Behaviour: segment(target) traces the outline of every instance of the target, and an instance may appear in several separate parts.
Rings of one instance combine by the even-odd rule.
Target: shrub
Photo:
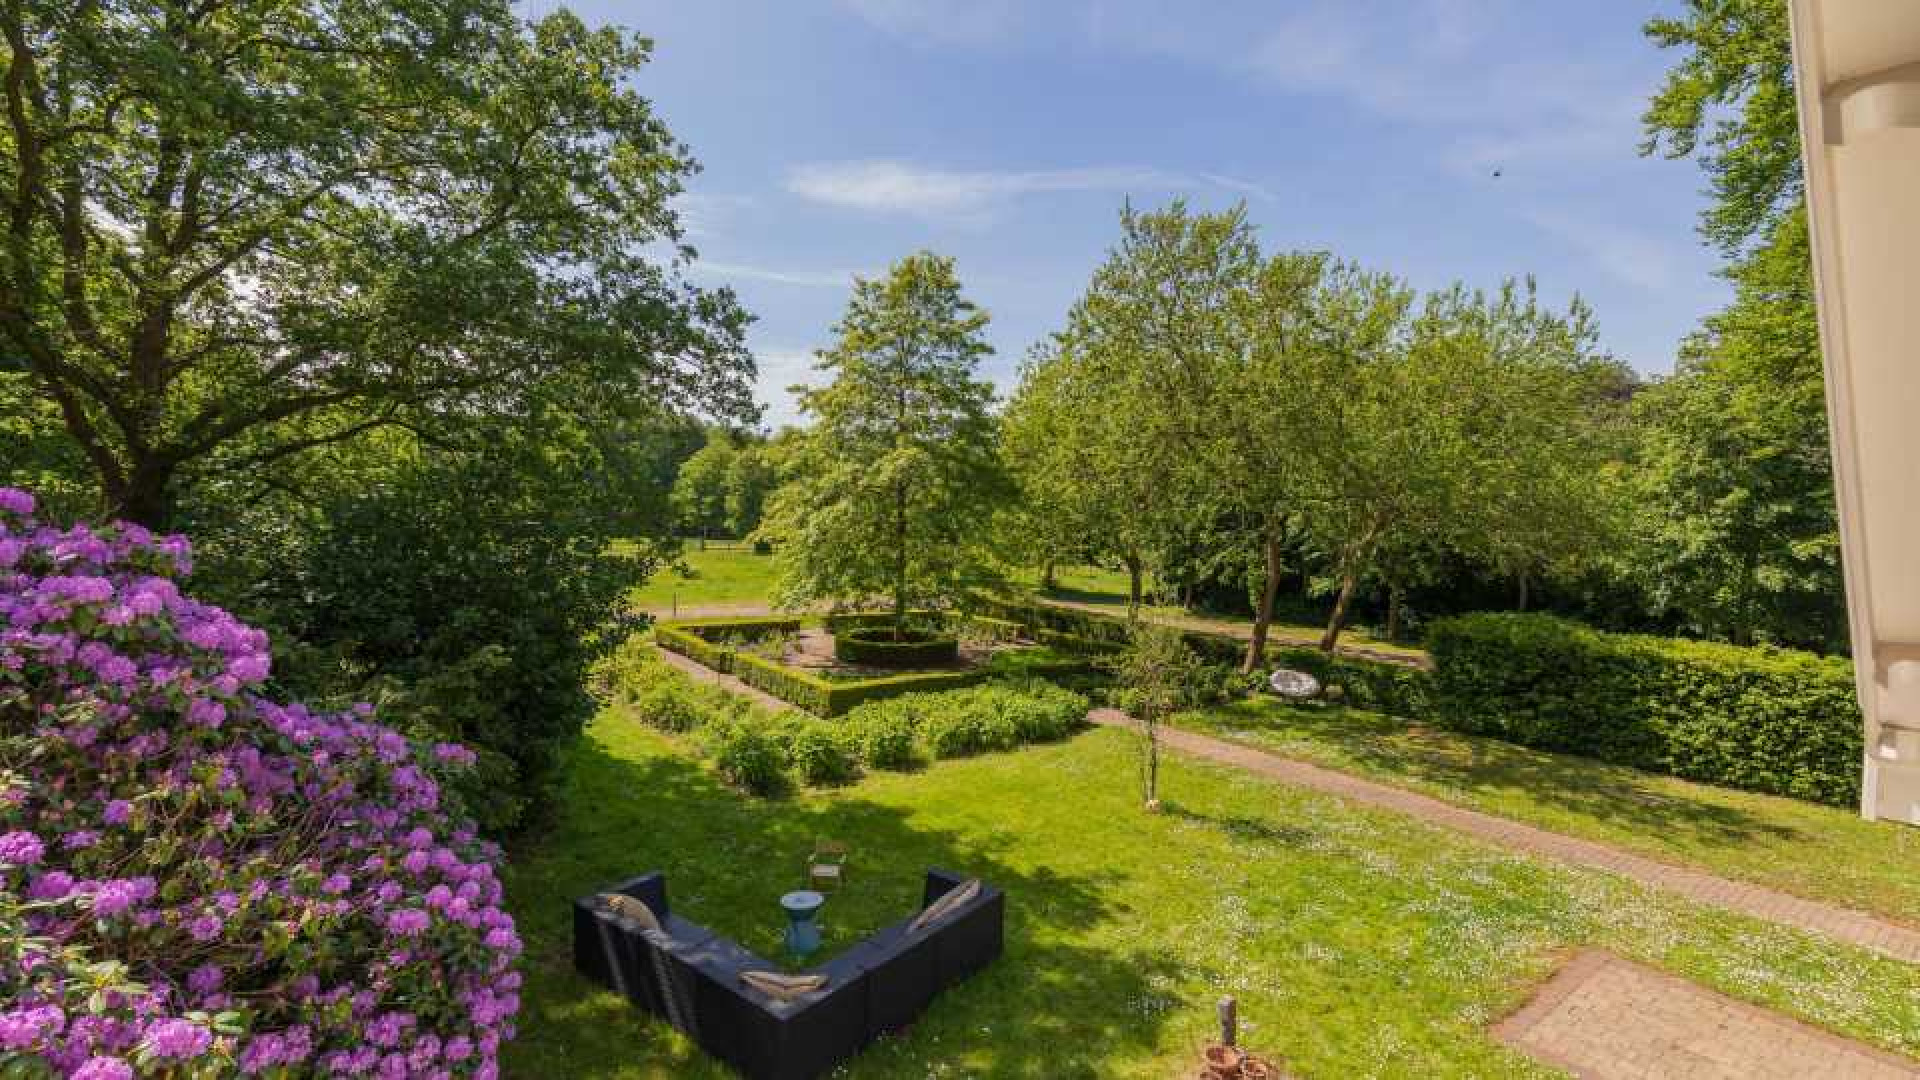
[[[270,616],[277,630],[315,654],[315,660],[279,671],[279,686],[319,700],[380,700],[413,737],[461,742],[479,753],[478,769],[456,783],[485,829],[507,832],[557,787],[558,751],[580,731],[596,707],[586,677],[605,646],[623,636],[606,632],[620,620],[624,595],[635,582],[635,563],[608,551],[592,531],[605,526],[589,510],[559,506],[541,481],[515,469],[511,453],[495,458],[449,454],[394,468],[379,484],[353,485],[322,494],[315,514],[287,541],[258,521],[256,534],[228,538],[226,547],[280,547],[233,598]]]
[[[69,1075],[88,1063],[97,1076],[368,1073],[491,1077],[517,1005],[519,943],[492,865],[499,853],[441,806],[442,788],[475,758],[454,744],[420,745],[375,722],[367,705],[336,714],[270,701],[260,692],[271,669],[266,635],[182,593],[174,582],[189,566],[188,544],[131,527],[36,529],[29,496],[0,489],[0,659],[0,1029],[6,1033],[0,1068],[23,1075]]]
[[[913,767],[920,760],[916,748],[916,725],[912,715],[901,699],[871,702],[855,707],[842,721],[849,741],[864,764],[871,768],[904,769]]]
[[[753,794],[768,795],[780,792],[786,787],[786,752],[780,739],[769,730],[771,724],[749,720],[732,719],[710,725],[706,730],[706,748],[720,774],[731,783]]]
[[[849,783],[858,777],[858,764],[849,746],[852,741],[844,733],[828,727],[824,721],[808,719],[795,721],[787,732],[787,756],[795,773],[803,783],[814,786],[834,786]]]
[[[705,722],[707,715],[705,708],[683,686],[672,681],[662,680],[642,692],[632,703],[633,712],[647,725],[672,733],[686,733],[694,730]]]
[[[1707,782],[1846,806],[1858,802],[1862,730],[1849,661],[1794,651],[1604,633],[1548,615],[1472,615],[1435,622],[1428,637],[1434,661],[1432,721],[1537,747],[1583,754]]]
[[[935,666],[954,663],[958,658],[958,639],[943,632],[907,631],[897,637],[891,628],[873,627],[852,627],[834,632],[834,649],[836,658],[846,663],[889,668],[906,668]]]

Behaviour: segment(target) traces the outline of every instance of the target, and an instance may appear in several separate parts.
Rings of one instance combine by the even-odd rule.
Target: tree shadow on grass
[[[1161,812],[1171,817],[1218,830],[1235,839],[1298,849],[1328,846],[1329,840],[1321,830],[1299,825],[1285,824],[1239,815],[1213,815],[1190,809],[1175,800],[1164,800]]]
[[[1739,807],[1683,797],[1657,787],[1658,777],[1638,770],[1581,757],[1532,749],[1492,739],[1438,730],[1399,718],[1348,708],[1286,704],[1260,699],[1218,711],[1208,722],[1223,730],[1245,730],[1281,739],[1293,738],[1333,747],[1367,771],[1419,781],[1496,800],[1504,793],[1522,793],[1539,802],[1583,816],[1701,845],[1733,846],[1761,839],[1792,840],[1804,837],[1801,830],[1759,817]]]
[[[775,961],[782,959],[779,895],[802,885],[803,858],[817,839],[836,839],[852,848],[847,883],[830,895],[822,916],[825,958],[917,909],[927,867],[950,869],[991,882],[1007,893],[1006,952],[992,967],[938,998],[913,1030],[870,1047],[844,1073],[852,1077],[923,1076],[941,1064],[964,1059],[964,1075],[1100,1076],[1102,1061],[1154,1053],[1162,1015],[1172,1009],[1157,987],[1172,985],[1173,963],[1145,940],[1135,949],[1095,949],[1075,943],[1084,930],[1113,917],[1098,877],[1071,877],[1043,867],[1016,868],[1003,859],[1014,838],[992,827],[962,832],[917,825],[901,807],[861,799],[858,786],[821,799],[752,799],[736,794],[690,760],[660,752],[622,758],[589,738],[571,756],[568,789],[549,831],[525,841],[507,872],[509,900],[527,948],[520,1033],[506,1055],[510,1075],[686,1077],[730,1076],[667,1027],[571,972],[571,900],[614,881],[654,869],[665,871],[673,910]]]

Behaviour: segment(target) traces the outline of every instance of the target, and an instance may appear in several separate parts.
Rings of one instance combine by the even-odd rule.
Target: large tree
[[[770,501],[760,535],[780,543],[782,600],[791,606],[824,599],[842,603],[887,597],[899,633],[915,605],[948,605],[992,574],[986,542],[1008,484],[998,454],[990,384],[977,379],[978,365],[992,351],[983,338],[989,316],[964,297],[952,260],[924,251],[900,260],[883,279],[857,279],[833,346],[819,353],[820,369],[833,377],[828,385],[803,391],[799,405],[813,421],[785,463],[788,479]]]
[[[232,476],[420,417],[526,414],[556,376],[597,394],[682,402],[733,416],[749,412],[742,314],[727,293],[705,294],[682,284],[653,253],[681,238],[669,201],[694,164],[631,83],[649,46],[616,30],[590,30],[564,11],[528,26],[505,0],[15,0],[0,7],[0,88],[8,117],[0,129],[0,215],[5,233],[0,289],[0,344],[17,356],[96,476],[107,511],[151,524],[165,524],[183,485]]]
[[[1684,347],[1676,373],[1638,403],[1645,435],[1637,488],[1647,585],[1656,605],[1679,612],[1689,629],[1742,642],[1760,638],[1844,649],[1844,606],[1820,356],[1808,245],[1786,4],[1779,0],[1690,0],[1680,14],[1649,21],[1648,36],[1681,56],[1646,110],[1646,152],[1699,158],[1714,199],[1703,214],[1702,234],[1723,251],[1736,294],[1730,307],[1712,316]]]

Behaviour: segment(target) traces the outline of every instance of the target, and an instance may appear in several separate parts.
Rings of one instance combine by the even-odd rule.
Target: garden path
[[[1522,1052],[1582,1077],[1650,1080],[1904,1080],[1920,1074],[1914,1062],[1805,1024],[1780,1013],[1728,998],[1696,984],[1599,950],[1584,950],[1545,983],[1525,1007],[1493,1028],[1495,1036]]]
[[[1920,930],[1866,913],[1667,863],[1600,843],[1558,833],[1444,802],[1439,799],[1198,733],[1162,727],[1160,737],[1164,745],[1191,756],[1237,767],[1271,778],[1366,805],[1395,811],[1508,849],[1577,866],[1605,870],[1697,902],[1780,923],[1867,948],[1907,963],[1920,963]],[[698,681],[721,686],[779,712],[794,707],[729,675],[720,673],[668,650],[655,650],[664,661]],[[1103,708],[1090,711],[1089,721],[1103,726],[1128,727],[1131,721],[1118,710]]]
[[[1201,734],[1162,727],[1161,744],[1183,753],[1359,803],[1398,812],[1516,851],[1578,866],[1606,870],[1694,901],[1806,930],[1867,948],[1907,963],[1920,963],[1920,930],[1857,911],[1663,862],[1589,840],[1569,836],[1447,803],[1432,797]],[[1126,728],[1132,721],[1116,709],[1097,709],[1088,715],[1092,723]]]

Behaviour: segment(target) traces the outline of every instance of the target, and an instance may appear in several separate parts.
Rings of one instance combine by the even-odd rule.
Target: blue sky
[[[1726,294],[1695,231],[1702,180],[1695,163],[1638,156],[1639,114],[1669,60],[1641,37],[1641,22],[1672,4],[1618,0],[1275,0],[1157,3],[1140,0],[585,0],[569,5],[591,22],[614,22],[656,39],[656,58],[636,83],[705,166],[683,203],[702,282],[731,284],[759,319],[750,333],[771,425],[795,419],[785,386],[812,378],[810,351],[827,343],[854,274],[871,275],[920,247],[955,256],[970,295],[992,314],[990,376],[1006,390],[1027,347],[1056,327],[1115,237],[1121,200],[1153,206],[1179,196],[1204,209],[1245,201],[1267,249],[1324,249],[1432,288],[1533,273],[1556,302],[1578,291],[1596,308],[1606,348],[1644,373],[1669,371],[1677,344]],[[527,0],[522,9],[550,11],[557,0]]]

